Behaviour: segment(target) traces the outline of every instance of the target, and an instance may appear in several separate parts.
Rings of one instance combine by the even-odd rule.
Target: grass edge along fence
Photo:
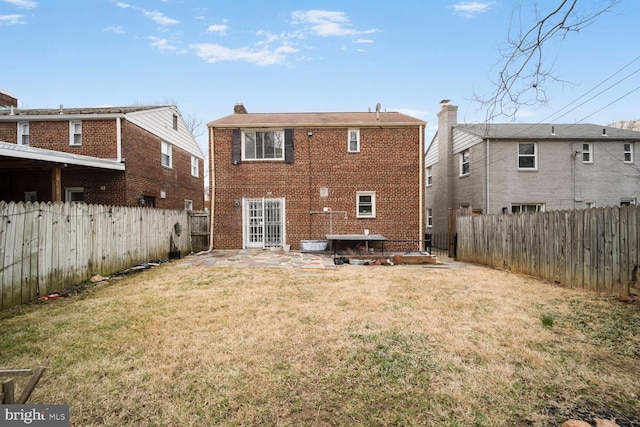
[[[88,279],[94,274],[107,275],[153,259],[167,259],[172,243],[184,254],[190,252],[188,211],[153,209],[149,208],[94,205],[79,203],[10,203],[0,202],[0,311],[30,301]]]
[[[504,270],[531,275],[565,287],[578,288],[613,295],[628,296],[632,282],[637,282],[640,275],[640,206],[626,206],[597,208],[582,210],[540,212],[536,213],[471,216],[462,216],[457,219],[458,244],[457,253],[459,260],[481,264]],[[635,288],[639,287],[639,283],[633,283]]]

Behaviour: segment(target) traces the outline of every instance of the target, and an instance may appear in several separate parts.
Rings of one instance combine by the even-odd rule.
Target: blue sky
[[[232,113],[234,104],[241,101],[250,112],[367,111],[378,103],[387,111],[399,111],[427,121],[427,143],[435,132],[440,99],[448,99],[459,108],[459,122],[483,121],[487,113],[472,98],[492,93],[500,51],[507,46],[509,30],[532,23],[533,9],[524,8],[518,16],[520,1],[406,0],[295,1],[111,0],[0,0],[0,89],[18,98],[21,108],[92,107],[177,103],[183,115],[206,123]],[[546,108],[522,108],[516,117],[516,122],[580,122],[606,124],[620,120],[640,120],[640,16],[640,1],[623,0],[581,32],[551,42],[545,50],[545,64],[554,64],[554,74],[561,80],[546,86],[549,104]],[[602,0],[579,0],[580,10],[586,13],[602,4]],[[559,1],[539,1],[541,13]],[[198,141],[206,151],[206,133],[203,125]]]

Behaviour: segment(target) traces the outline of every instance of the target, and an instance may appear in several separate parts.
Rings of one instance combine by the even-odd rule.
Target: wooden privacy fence
[[[190,252],[189,212],[135,207],[122,207],[73,203],[10,203],[0,202],[0,310],[28,302],[86,280],[94,274],[108,275],[145,261],[168,258],[172,243],[184,254]]]
[[[518,215],[490,215],[458,217],[457,222],[458,242],[457,259],[535,276],[564,286],[623,296],[629,295],[630,283],[637,279],[640,266],[640,206],[623,206],[583,210],[530,213]]]

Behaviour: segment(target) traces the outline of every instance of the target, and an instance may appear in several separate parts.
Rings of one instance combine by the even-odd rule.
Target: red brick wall
[[[421,204],[419,197],[419,166],[420,162],[419,131],[417,126],[413,128],[360,128],[361,152],[347,153],[347,128],[307,128],[294,130],[294,163],[272,162],[245,162],[234,166],[231,161],[232,129],[214,129],[215,149],[211,186],[215,178],[214,217],[214,249],[242,248],[242,198],[285,197],[287,242],[294,249],[299,249],[301,240],[324,239],[330,230],[329,214],[309,214],[310,211],[322,211],[325,206],[335,211],[346,211],[346,221],[343,213],[333,213],[333,234],[363,233],[368,228],[372,234],[381,234],[390,239],[419,240],[419,211]],[[376,219],[356,219],[356,191],[376,191]],[[328,197],[320,197],[321,187],[328,188]],[[314,135],[307,137],[309,131]]]
[[[70,166],[62,170],[63,199],[65,187],[83,187],[85,192],[85,202],[118,205],[138,205],[138,196],[151,196],[156,198],[156,208],[183,209],[185,199],[193,200],[194,210],[202,210],[204,206],[203,160],[199,161],[199,177],[191,177],[191,155],[173,145],[173,168],[161,167],[160,138],[123,119],[122,124],[122,156],[126,161],[125,172]],[[82,120],[82,146],[69,145],[69,121],[43,121],[29,120],[30,146],[88,156],[115,159],[117,155],[117,139],[116,120]],[[0,200],[23,201],[25,191],[37,191],[39,201],[51,201],[51,173],[47,165],[40,169],[0,169]],[[16,144],[17,134],[17,122],[0,122],[0,140]],[[160,199],[160,190],[166,191],[166,199]]]

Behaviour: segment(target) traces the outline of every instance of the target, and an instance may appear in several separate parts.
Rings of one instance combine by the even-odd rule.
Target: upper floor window
[[[242,135],[243,140],[242,149],[242,158],[245,160],[284,160],[284,130],[276,131],[245,131]]]
[[[198,158],[194,156],[191,156],[191,175],[195,177],[198,177],[199,175],[199,165]]]
[[[359,218],[375,218],[376,214],[376,204],[375,191],[360,191],[356,193],[356,206],[357,204],[356,217]]]
[[[348,152],[359,152],[360,150],[360,130],[358,129],[349,129],[348,132]]]
[[[29,122],[18,122],[18,144],[28,146],[29,144]]]
[[[630,143],[624,143],[623,153],[624,155],[624,162],[627,163],[632,163],[633,161],[633,145]]]
[[[433,209],[429,208],[425,210],[427,214],[426,216],[427,220],[427,227],[433,227]]]
[[[82,122],[80,121],[70,121],[70,145],[82,145]]]
[[[426,170],[427,180],[427,186],[431,186],[433,183],[433,175],[432,166],[428,166]]]
[[[163,141],[161,143],[161,162],[162,166],[168,167],[171,168],[172,166],[172,148],[171,144]]]
[[[592,144],[590,143],[583,143],[582,148],[583,163],[593,163],[593,159]]]
[[[518,143],[518,169],[523,170],[537,170],[537,143]]]
[[[470,171],[470,153],[469,149],[467,149],[460,153],[460,176],[464,176],[469,175]]]
[[[175,114],[173,114],[173,128],[174,130],[178,130],[178,116]]]

